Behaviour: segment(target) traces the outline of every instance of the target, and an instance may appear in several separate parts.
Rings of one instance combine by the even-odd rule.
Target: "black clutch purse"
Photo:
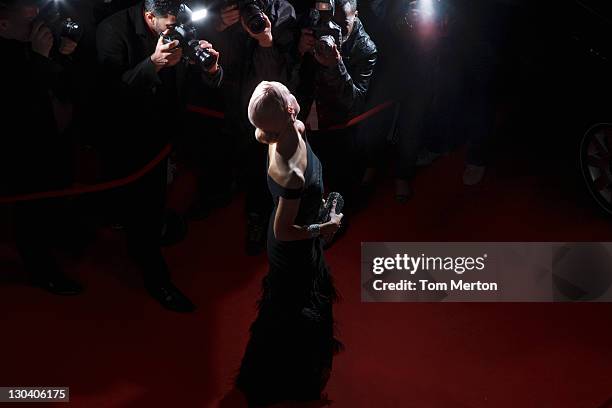
[[[342,196],[337,192],[331,192],[328,196],[326,201],[324,205],[322,205],[319,212],[318,223],[322,224],[330,221],[331,217],[330,217],[332,206],[333,208],[333,203],[336,199],[336,208],[335,210],[337,214],[342,212],[344,204],[344,200]]]

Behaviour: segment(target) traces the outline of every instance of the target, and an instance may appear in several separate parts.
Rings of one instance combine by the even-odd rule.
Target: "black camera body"
[[[207,71],[213,67],[216,62],[216,58],[205,49],[201,48],[199,43],[196,26],[192,22],[187,7],[181,4],[177,18],[177,24],[170,28],[168,33],[162,35],[164,44],[168,44],[176,40],[183,51],[183,57],[198,64],[201,68]]]
[[[339,25],[334,22],[333,18],[335,11],[335,0],[315,1],[315,8],[310,10],[307,18],[306,27],[311,29],[316,40],[315,47],[315,53],[325,56],[331,56],[334,43],[338,49],[342,43],[342,31]]]
[[[258,0],[225,0],[224,7],[235,5],[237,5],[240,13],[241,18],[250,31],[254,34],[260,34],[266,29],[266,23],[264,15],[263,8]]]
[[[55,2],[50,2],[47,6],[42,8],[37,18],[42,21],[51,31],[55,39],[63,37],[69,38],[73,41],[78,42],[81,38],[83,34],[83,28],[78,22],[62,15]]]

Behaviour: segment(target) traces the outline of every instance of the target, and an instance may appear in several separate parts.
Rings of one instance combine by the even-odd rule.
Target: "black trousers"
[[[164,159],[148,173],[138,180],[123,187],[103,193],[100,202],[103,206],[100,210],[109,214],[113,220],[120,222],[124,225],[127,239],[128,253],[142,271],[145,283],[153,285],[165,283],[170,279],[169,272],[162,253],[160,244],[164,218],[167,184],[167,172],[168,160]],[[125,177],[140,169],[160,152],[163,142],[155,146],[119,145],[107,145],[102,151],[102,160],[106,179],[116,179]]]
[[[224,127],[220,127],[220,121],[216,119],[205,118],[195,113],[188,113],[186,117],[185,131],[176,138],[174,143],[178,161],[185,165],[197,175],[198,199],[202,203],[215,202],[221,197],[227,196],[231,193],[234,180],[234,135]]]
[[[65,200],[61,199],[51,199],[20,202],[15,205],[14,210],[13,226],[14,237],[18,252],[27,271],[31,274],[31,278],[38,279],[51,276],[59,273],[52,251],[57,241],[57,234],[62,228],[61,220],[65,214],[64,208]]]
[[[60,190],[70,186],[73,180],[73,150],[70,138],[59,134],[54,130],[49,129],[45,132],[41,129],[41,133],[27,133],[16,135],[16,140],[9,140],[0,168],[1,177],[7,177],[0,180],[0,195],[7,196]],[[37,278],[59,273],[52,251],[63,244],[69,243],[76,219],[74,209],[70,208],[70,200],[63,198],[16,202],[13,208],[13,234],[16,246],[26,270]]]
[[[161,251],[160,242],[163,225],[167,182],[167,160],[163,160],[152,171],[120,193],[120,198],[124,206],[126,235],[129,254],[142,270],[146,284],[162,284],[170,280],[169,271]]]
[[[442,153],[451,151],[467,141],[467,164],[485,165],[488,159],[490,139],[493,131],[495,109],[493,95],[495,56],[490,44],[482,42],[473,43],[468,53],[459,51],[450,44],[440,48],[436,53],[421,56],[412,69],[412,75],[408,77],[409,85],[407,95],[401,100],[396,124],[397,160],[397,178],[409,179],[414,176],[416,160],[420,149],[425,148],[433,152]]]

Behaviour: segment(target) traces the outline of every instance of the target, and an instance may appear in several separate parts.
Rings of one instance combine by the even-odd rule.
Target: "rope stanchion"
[[[204,107],[192,105],[187,105],[187,111],[190,112],[197,113],[207,117],[219,119],[223,119],[225,116],[224,112],[217,111]]]
[[[25,201],[66,197],[98,192],[119,188],[136,181],[145,175],[165,159],[172,152],[172,145],[167,144],[157,156],[142,168],[136,172],[126,177],[119,179],[87,186],[78,186],[65,189],[6,197],[0,197],[0,204],[5,204]],[[393,105],[395,101],[387,101],[351,119],[345,123],[333,126],[325,130],[336,130],[351,127],[377,114]],[[190,112],[197,113],[211,118],[220,119],[224,119],[225,113],[204,107],[192,105],[188,105],[186,109]]]
[[[359,115],[342,124],[332,126],[323,130],[337,130],[346,128],[351,127],[371,117],[392,106],[396,101],[386,101]]]
[[[15,203],[15,202],[35,200],[66,197],[104,191],[121,187],[134,182],[141,178],[149,172],[165,159],[172,151],[172,145],[168,143],[157,156],[138,171],[124,178],[87,186],[82,186],[52,191],[36,193],[31,193],[8,197],[0,197],[0,204]]]

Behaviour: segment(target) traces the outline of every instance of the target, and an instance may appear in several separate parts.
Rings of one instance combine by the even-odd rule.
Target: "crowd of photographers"
[[[0,0],[0,49],[4,60],[0,77],[7,107],[3,109],[4,123],[14,125],[3,130],[2,195],[62,189],[75,183],[75,151],[82,153],[84,145],[96,153],[96,181],[118,179],[140,170],[171,142],[176,152],[135,182],[85,200],[53,199],[16,202],[13,219],[17,248],[34,283],[56,294],[77,294],[82,287],[64,275],[51,253],[60,231],[70,235],[66,218],[84,209],[104,214],[105,220],[124,228],[130,255],[143,272],[146,289],[168,310],[187,312],[195,307],[173,284],[160,248],[162,242],[175,242],[185,230],[184,218],[199,218],[228,202],[238,187],[246,191],[246,251],[254,256],[263,250],[272,203],[266,183],[267,147],[256,142],[246,114],[249,96],[261,80],[285,82],[298,99],[309,142],[324,165],[327,187],[344,195],[349,219],[371,187],[388,142],[395,144],[396,198],[405,202],[411,195],[410,181],[416,167],[430,162],[459,143],[452,134],[459,122],[468,124],[469,150],[464,183],[473,185],[482,179],[487,158],[487,142],[492,130],[492,88],[495,58],[489,41],[466,16],[437,1],[362,1],[358,8],[357,0],[296,1],[280,0],[224,0],[206,4],[186,5],[177,0],[111,0],[71,3],[67,0]],[[173,215],[165,208],[166,190],[176,163],[189,165],[199,177],[198,193],[188,214]],[[341,126],[371,106],[389,99],[397,101],[391,109],[355,127]],[[224,120],[207,122],[186,112],[187,104],[210,106],[224,112]]]

